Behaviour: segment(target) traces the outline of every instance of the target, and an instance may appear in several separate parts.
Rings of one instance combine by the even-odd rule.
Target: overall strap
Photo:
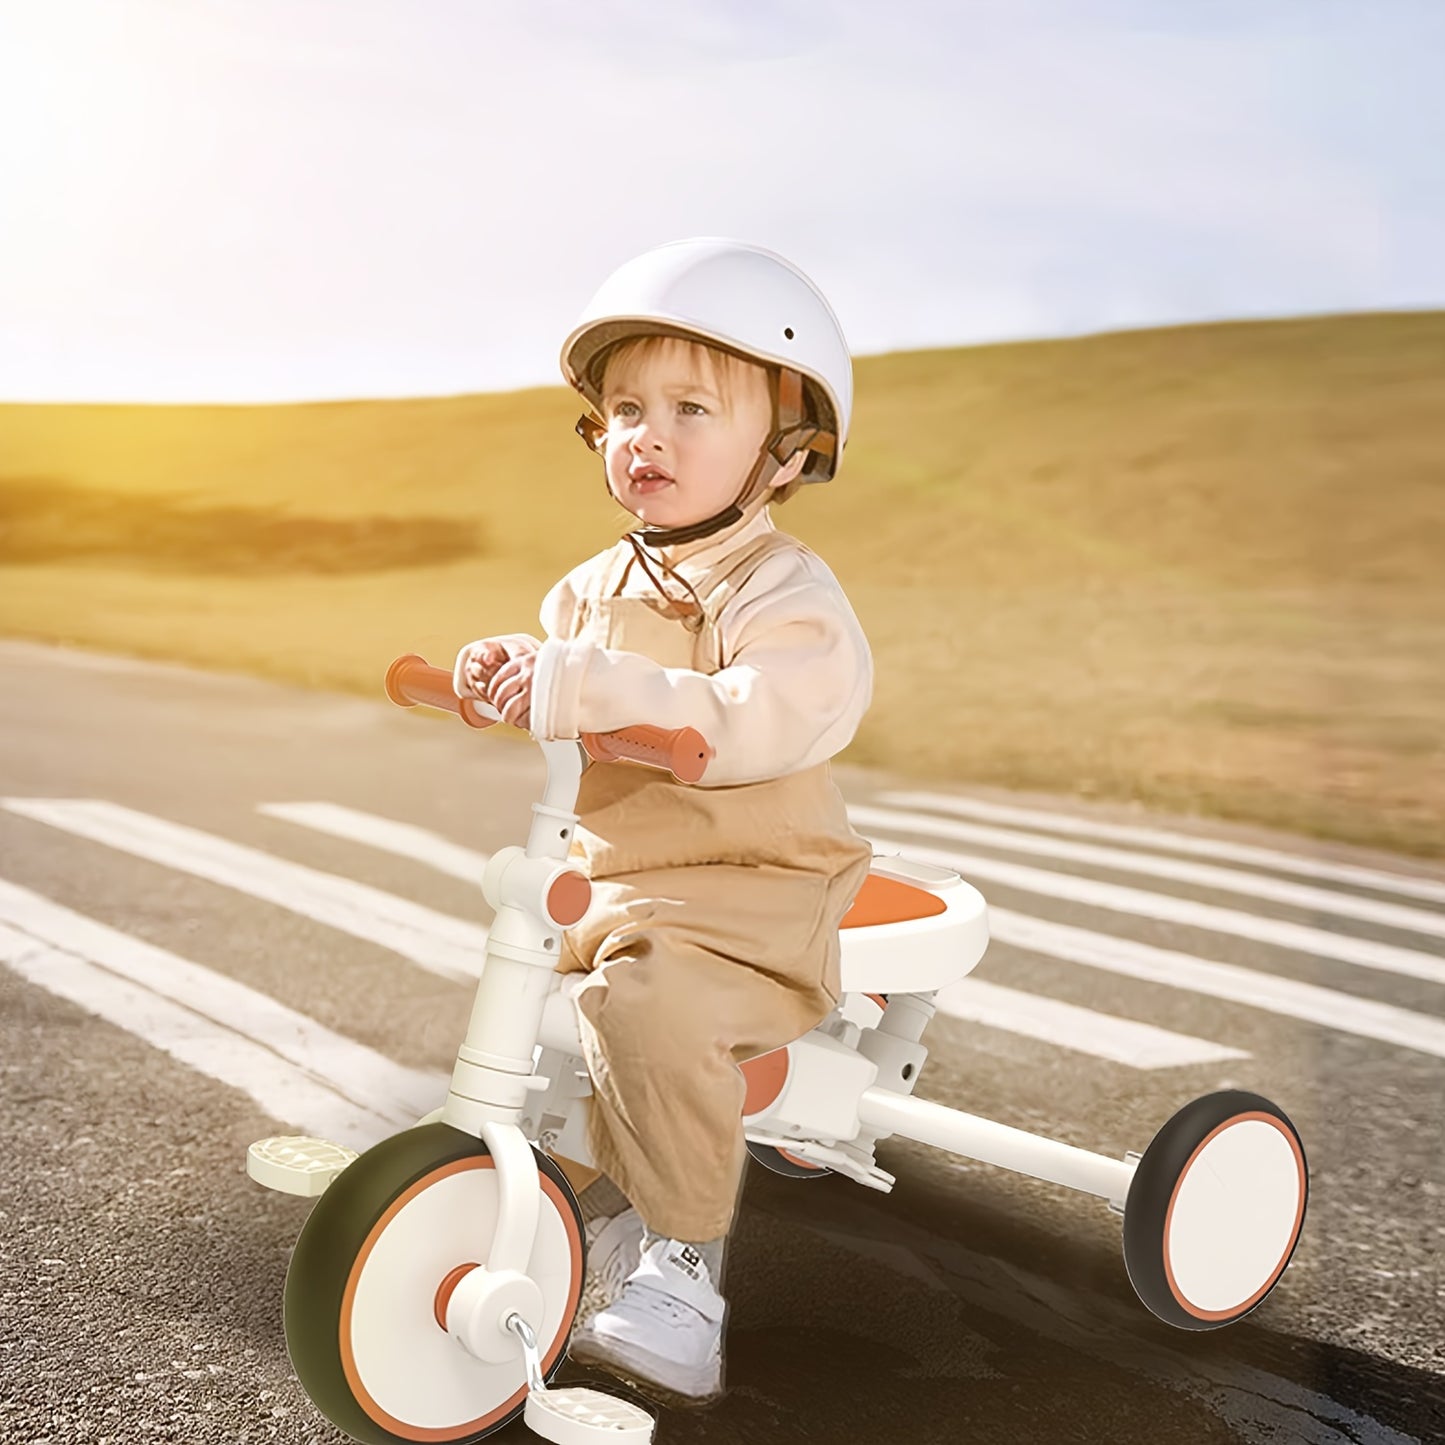
[[[607,554],[600,582],[600,594],[605,600],[619,595],[626,579],[628,569],[635,563],[635,556],[629,544],[624,539],[620,539]]]
[[[701,593],[705,611],[704,623],[698,641],[698,650],[706,656],[711,665],[711,671],[720,671],[727,661],[723,658],[720,622],[722,614],[731,600],[765,561],[774,554],[787,550],[796,550],[802,545],[787,534],[769,529],[725,561],[726,570],[712,580],[706,592]]]

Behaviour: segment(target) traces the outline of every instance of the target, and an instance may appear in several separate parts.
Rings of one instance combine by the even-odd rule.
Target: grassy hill
[[[928,776],[1138,800],[1440,856],[1445,836],[1445,313],[1414,313],[1204,326],[860,359],[854,431],[840,480],[775,508],[775,521],[818,550],[841,579],[873,643],[877,673],[874,708],[844,760]],[[386,661],[411,649],[443,664],[472,636],[536,628],[536,603],[561,572],[617,537],[629,519],[604,496],[599,466],[571,433],[579,403],[563,388],[431,400],[257,407],[0,406],[0,631],[376,694]]]

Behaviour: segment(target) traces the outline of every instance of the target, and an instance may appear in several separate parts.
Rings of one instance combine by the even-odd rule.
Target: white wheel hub
[[[512,1359],[496,1364],[476,1359],[438,1325],[435,1310],[439,1283],[462,1262],[484,1263],[497,1216],[497,1180],[489,1161],[465,1160],[443,1169],[402,1198],[372,1233],[370,1250],[355,1264],[348,1309],[344,1304],[341,1322],[343,1365],[357,1400],[369,1400],[368,1414],[377,1410],[406,1424],[407,1430],[450,1430],[521,1401],[527,1388],[520,1347]],[[557,1338],[573,1282],[572,1240],[556,1205],[544,1190],[528,1273],[541,1289],[545,1307],[536,1334],[544,1355]]]
[[[1300,1225],[1305,1194],[1305,1166],[1292,1136],[1268,1114],[1252,1114],[1233,1119],[1216,1129],[1193,1153],[1176,1185],[1165,1226],[1165,1265],[1175,1294],[1186,1308],[1203,1318],[1235,1314],[1247,1307],[1270,1286],[1286,1261]]]

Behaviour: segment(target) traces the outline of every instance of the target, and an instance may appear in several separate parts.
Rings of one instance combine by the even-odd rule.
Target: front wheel
[[[1265,1098],[1242,1091],[1225,1091],[1198,1098],[1180,1109],[1158,1132],[1139,1161],[1126,1198],[1123,1234],[1124,1257],[1131,1282],[1144,1305],[1165,1322],[1191,1331],[1222,1327],[1244,1316],[1264,1299],[1285,1270],[1301,1234],[1308,1193],[1307,1163],[1299,1136],[1287,1115]]]
[[[288,1351],[301,1384],[321,1412],[347,1434],[367,1445],[476,1441],[521,1414],[529,1393],[522,1354],[500,1366],[478,1361],[444,1330],[445,1300],[466,1268],[486,1262],[497,1218],[498,1194],[495,1162],[481,1139],[434,1122],[394,1135],[355,1159],[317,1201],[299,1238],[286,1279],[284,1315]],[[537,1336],[545,1376],[559,1367],[577,1306],[584,1267],[584,1232],[576,1200],[556,1164],[537,1153],[542,1202],[529,1272],[542,1289],[545,1310]]]

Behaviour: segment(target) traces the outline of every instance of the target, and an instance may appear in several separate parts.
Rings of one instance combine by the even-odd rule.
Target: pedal
[[[558,1445],[651,1445],[655,1422],[651,1414],[641,1407],[589,1387],[548,1388],[543,1377],[538,1346],[532,1329],[515,1313],[507,1321],[507,1326],[521,1341],[530,1390],[524,1407],[524,1423],[539,1436]]]
[[[357,1156],[356,1151],[326,1140],[305,1136],[274,1136],[251,1143],[247,1152],[247,1172],[251,1179],[269,1189],[303,1197],[314,1198],[323,1193],[330,1184]]]
[[[529,1392],[524,1411],[524,1421],[531,1430],[555,1445],[646,1445],[653,1439],[654,1418],[639,1406],[588,1387],[565,1387]]]

